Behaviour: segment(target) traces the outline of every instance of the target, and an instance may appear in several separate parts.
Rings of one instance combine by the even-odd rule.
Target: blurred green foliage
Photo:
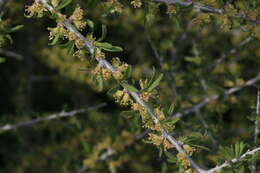
[[[75,0],[60,11],[70,16],[79,5],[85,14],[87,28],[82,30],[82,34],[93,33],[93,38],[101,38],[99,47],[112,52],[105,52],[107,60],[118,57],[123,61],[132,65],[132,84],[139,90],[138,82],[152,78],[154,71],[164,77],[158,75],[153,85],[158,88],[154,92],[155,97],[151,104],[156,105],[164,110],[166,118],[202,102],[205,98],[218,95],[217,99],[211,101],[199,110],[207,125],[206,129],[194,111],[172,123],[170,129],[174,128],[173,135],[180,141],[194,148],[193,159],[200,164],[209,168],[235,157],[241,156],[243,152],[259,144],[259,139],[254,143],[254,123],[259,120],[256,114],[256,95],[259,82],[244,88],[233,94],[226,96],[224,92],[231,88],[241,86],[248,80],[258,75],[260,68],[260,56],[259,25],[254,22],[259,19],[260,3],[256,0],[248,1],[200,0],[199,3],[226,10],[224,14],[214,14],[196,10],[191,6],[171,5],[150,0]],[[87,112],[72,117],[43,122],[32,126],[1,132],[0,137],[0,172],[13,172],[17,173],[34,172],[77,172],[85,166],[88,172],[148,172],[189,172],[176,157],[177,153],[173,150],[163,151],[161,146],[155,147],[149,143],[156,143],[149,137],[135,138],[144,131],[141,122],[141,118],[130,110],[130,106],[124,107],[114,103],[114,98],[106,92],[117,86],[117,82],[109,80],[104,82],[103,91],[97,84],[91,71],[92,66],[81,59],[91,58],[87,55],[80,58],[74,56],[61,46],[49,46],[48,28],[56,26],[55,21],[49,18],[26,18],[24,14],[25,7],[33,2],[13,1],[6,3],[0,23],[0,41],[1,49],[16,52],[24,57],[23,61],[18,61],[2,52],[4,59],[0,59],[0,71],[1,75],[0,82],[0,125],[12,124],[48,115],[54,112],[68,111],[95,105],[105,101],[108,105],[104,108]],[[252,165],[259,157],[259,153],[244,162],[234,165],[222,172],[253,172]],[[113,155],[104,160],[99,157],[109,149],[113,149]],[[217,146],[213,145],[209,132],[217,142]],[[247,17],[242,19],[235,14],[241,14]],[[10,22],[8,29],[3,21]],[[12,44],[5,41],[12,38]]]

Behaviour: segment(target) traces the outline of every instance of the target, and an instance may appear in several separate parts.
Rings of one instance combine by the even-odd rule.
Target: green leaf
[[[148,92],[152,91],[152,90],[158,86],[160,82],[163,77],[163,74],[160,74],[158,78],[152,83],[148,89]]]
[[[155,77],[156,71],[154,66],[152,69],[152,74],[151,78],[148,83],[148,85],[149,87],[152,83]]]
[[[200,148],[206,151],[210,151],[211,150],[207,147],[201,145],[193,144],[188,144],[196,148]]]
[[[104,40],[105,36],[106,38],[107,33],[107,29],[106,25],[102,24],[102,33],[101,38],[100,38],[96,41],[100,41]]]
[[[134,111],[123,111],[119,114],[122,116],[126,118],[127,119],[133,118],[136,114]]]
[[[124,73],[124,78],[126,79],[131,77],[132,71],[132,66],[129,65],[127,69]]]
[[[68,47],[67,51],[68,55],[72,55],[74,52],[74,44],[75,46],[74,42],[70,41],[72,42],[69,42],[67,49]]]
[[[176,157],[171,153],[167,151],[164,152],[167,157],[167,160],[172,163],[176,163],[177,161]]]
[[[167,112],[168,115],[172,115],[172,114],[174,110],[174,104],[171,104]]]
[[[106,51],[113,52],[120,52],[124,50],[122,48],[117,46],[113,46],[112,44],[105,42],[100,43],[102,42],[96,42],[96,46]]]
[[[115,94],[116,92],[119,88],[117,85],[116,87],[114,87],[108,90],[107,94],[110,96],[113,96],[114,92]]]
[[[170,125],[173,125],[177,123],[180,119],[181,118],[173,118],[169,119],[166,119],[162,121],[162,123],[166,123]]]
[[[137,89],[133,86],[126,83],[122,83],[122,86],[129,91],[135,92],[139,92],[138,89]]]
[[[91,20],[87,19],[86,21],[88,26],[93,30],[94,28],[94,22]]]
[[[19,30],[25,26],[23,25],[18,25],[14,27],[9,30],[8,33],[11,33]]]
[[[59,10],[66,7],[67,6],[73,1],[71,0],[63,0],[62,3],[55,9]]]
[[[5,58],[1,57],[0,58],[0,64],[5,62],[7,60]]]
[[[103,89],[103,83],[104,85],[103,80],[103,78],[101,77],[98,77],[97,79],[99,92],[100,91],[104,90]]]

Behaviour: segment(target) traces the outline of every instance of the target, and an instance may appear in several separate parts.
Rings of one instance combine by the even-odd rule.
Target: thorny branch
[[[148,34],[147,38],[150,45],[155,55],[155,57],[159,62],[162,69],[162,67],[164,62],[164,58],[160,56],[158,50],[157,50],[155,45],[151,39],[149,35]],[[172,72],[168,70],[169,71],[164,72],[166,73],[166,77],[168,81],[168,83],[171,89],[173,94],[175,97],[179,95],[178,94],[175,86],[173,83],[174,80],[173,79],[171,74]]]
[[[258,89],[257,96],[256,112],[256,117],[257,115],[255,122],[254,137],[254,142],[256,148],[257,146],[257,142],[259,131],[259,120],[258,120],[260,113],[260,89]],[[254,165],[252,166],[254,171],[256,171],[256,162],[252,164]]]
[[[1,127],[0,128],[0,132],[3,131],[13,130],[22,127],[31,126],[35,124],[40,122],[45,121],[51,120],[64,117],[69,117],[74,116],[78,114],[93,110],[101,108],[107,105],[106,103],[102,103],[85,109],[81,109],[75,110],[68,112],[62,112],[57,114],[53,114],[46,117],[42,117],[27,121],[20,122],[16,124],[13,125],[7,124]]]
[[[178,152],[182,153],[191,164],[194,169],[198,172],[200,173],[204,173],[205,171],[198,166],[185,151],[182,147],[180,143],[173,137],[169,134],[167,133],[165,129],[162,129],[161,132],[164,137],[165,138],[173,145],[174,145]],[[67,29],[75,34],[79,39],[83,41],[85,46],[89,51],[92,55],[94,52],[94,48],[78,30],[71,24],[70,20],[67,19],[63,24]],[[132,96],[135,101],[143,107],[145,108],[153,122],[155,123],[153,124],[158,124],[160,123],[156,116],[151,109],[146,103],[145,104],[141,98],[140,98],[138,93],[130,91],[125,88],[125,92],[126,91]],[[116,68],[111,65],[107,60],[103,59],[100,59],[98,60],[100,65],[110,70],[111,70],[112,74],[116,72]],[[36,2],[41,3],[51,12],[55,12],[54,11],[53,7],[49,5],[47,0],[35,0]]]
[[[162,134],[170,143],[174,145],[178,152],[182,153],[185,157],[191,164],[191,165],[197,172],[202,173],[208,173],[208,171],[203,169],[198,165],[193,160],[185,151],[182,147],[180,143],[173,137],[164,129],[162,127],[161,132]],[[126,91],[132,96],[134,100],[144,108],[145,108],[155,125],[160,123],[156,116],[148,105],[140,98],[138,93],[130,91],[125,88]],[[94,48],[78,30],[71,24],[70,20],[67,19],[63,24],[68,30],[76,34],[76,35],[79,39],[83,41],[85,46],[89,51],[92,55],[94,52]],[[117,72],[116,71],[116,68],[111,65],[107,60],[103,59],[99,59],[99,64],[108,69],[113,73]],[[36,2],[41,3],[51,12],[54,12],[54,9],[48,4],[48,0],[35,0]],[[236,88],[233,90],[229,92],[235,92],[235,91],[240,88]],[[260,75],[258,77],[260,80]]]
[[[194,6],[192,7],[199,11],[203,11],[211,13],[219,14],[223,14],[224,12],[224,10],[219,8],[214,8],[207,5],[202,4],[198,2],[193,2],[190,0],[186,1],[180,0],[154,0],[158,2],[162,2],[168,4],[178,4],[185,7],[190,6]],[[235,13],[235,16],[251,22],[255,24],[260,24],[260,20],[257,20],[253,21],[249,19],[245,16],[241,14],[237,13],[236,15]]]
[[[219,98],[221,96],[219,95],[215,95],[213,96],[205,98],[202,102],[201,102],[190,108],[183,111],[184,112],[179,112],[172,115],[171,114],[171,118],[180,118],[188,114],[192,113],[201,108],[205,106],[210,102]],[[224,92],[224,96],[228,96],[248,86],[250,86],[254,84],[260,80],[260,72],[257,76],[245,82],[243,85],[235,87],[229,89]]]
[[[227,161],[220,165],[215,167],[216,168],[213,168],[207,171],[206,173],[213,173],[217,171],[218,170],[220,170],[226,167],[230,166],[230,162],[233,163],[236,163],[242,160],[247,157],[247,156],[256,154],[259,150],[260,152],[260,147],[256,148],[252,150],[249,150],[240,157],[239,158],[235,158],[233,159],[229,162],[227,162]]]

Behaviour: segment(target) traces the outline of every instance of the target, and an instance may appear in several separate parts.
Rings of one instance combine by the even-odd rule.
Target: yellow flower
[[[141,0],[132,0],[131,3],[134,7],[134,8],[138,8],[136,7],[140,8],[142,5],[142,4]]]
[[[60,2],[60,0],[51,0],[51,4],[54,8],[58,6]]]
[[[42,17],[45,10],[46,11],[47,11],[44,6],[45,5],[43,5],[39,3],[36,2],[34,3],[30,6],[27,7],[25,11],[29,14],[28,15],[27,17],[31,17],[35,16],[38,17]]]

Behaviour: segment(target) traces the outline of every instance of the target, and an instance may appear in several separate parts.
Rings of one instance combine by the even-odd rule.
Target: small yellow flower
[[[191,156],[195,150],[195,149],[188,145],[183,145],[184,150]]]
[[[69,40],[72,41],[77,39],[77,37],[74,32],[69,31],[65,31],[67,32],[63,35]]]
[[[45,10],[46,11],[48,10],[46,9],[45,9],[44,5],[43,5],[40,3],[34,2],[36,3],[34,3],[30,6],[27,7],[25,11],[29,14],[28,15],[27,17],[31,17],[35,16],[38,17],[42,17]]]
[[[132,0],[131,3],[132,6],[133,4],[134,8],[139,8],[143,5],[142,4],[141,0]]]
[[[190,168],[190,162],[185,158],[184,154],[179,152],[177,155],[177,159],[181,162],[182,165],[186,170],[189,166]]]
[[[109,69],[103,68],[102,71],[102,76],[104,80],[107,80],[111,78],[111,71]]]
[[[72,20],[77,20],[75,21],[79,20],[82,20],[83,19],[84,11],[79,7],[77,7],[74,11],[71,17],[69,18]]]
[[[57,36],[62,37],[63,37],[66,32],[66,30],[62,24],[58,24],[56,27],[52,28],[48,28],[49,32],[50,30],[49,36],[49,40],[51,40],[55,37]]]
[[[148,102],[150,95],[150,93],[146,92],[142,92],[144,93],[140,94],[140,97],[143,101]]]
[[[60,1],[61,0],[51,0],[51,5],[55,8],[59,5]]]
[[[113,73],[114,78],[117,80],[121,80],[123,77],[123,76],[122,72],[118,71],[117,71]]]
[[[81,39],[76,39],[75,42],[75,44],[78,49],[82,49],[84,46],[84,41],[80,40]]]

